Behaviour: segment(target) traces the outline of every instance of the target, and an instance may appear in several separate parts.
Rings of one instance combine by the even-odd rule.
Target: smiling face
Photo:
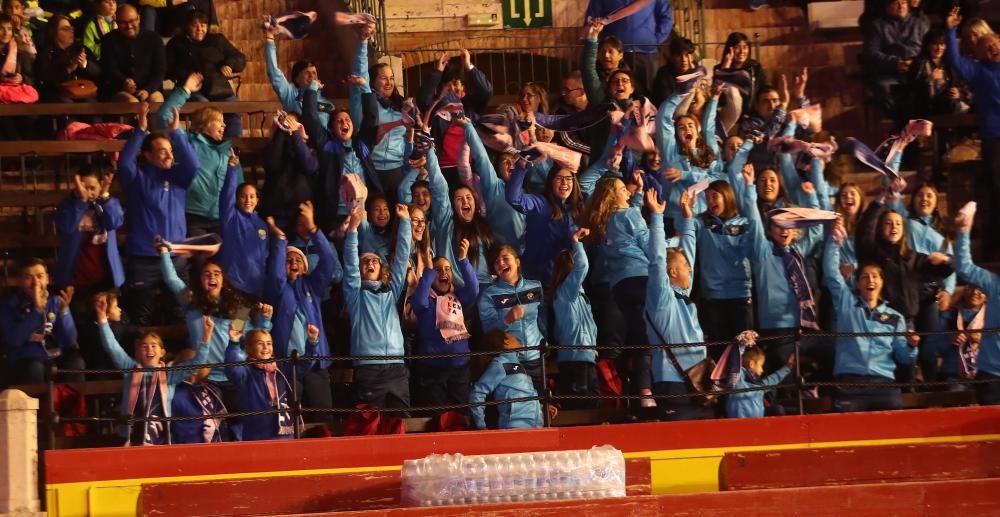
[[[216,299],[220,297],[224,278],[223,271],[219,265],[213,263],[209,263],[204,266],[200,275],[200,280],[202,289],[210,299]]]
[[[722,217],[726,210],[726,202],[724,197],[721,193],[710,189],[705,191],[706,201],[708,208],[708,212],[713,216],[718,217]]]
[[[973,309],[978,309],[984,305],[987,300],[987,296],[984,291],[976,287],[969,286],[967,289],[965,303],[966,307]]]
[[[794,242],[798,235],[798,229],[783,228],[773,223],[769,227],[769,237],[771,241],[780,247],[785,248],[789,247]]]
[[[138,36],[140,29],[140,17],[137,10],[129,4],[124,4],[117,10],[116,19],[118,29],[126,38],[133,39]]]
[[[929,57],[936,62],[940,60],[944,55],[946,48],[946,43],[942,40],[937,40],[929,43],[927,50]]]
[[[662,162],[658,151],[653,151],[643,154],[643,160],[645,164],[645,169],[650,172],[654,172],[659,171]]]
[[[772,204],[778,199],[780,190],[780,181],[776,172],[771,169],[766,169],[758,175],[756,182],[756,186],[758,197],[767,204]]]
[[[511,285],[515,285],[520,277],[520,259],[506,247],[501,249],[494,262],[494,270],[498,277]]]
[[[677,119],[675,123],[675,129],[679,143],[687,148],[694,149],[698,143],[698,123],[693,117],[683,116]]]
[[[573,108],[578,111],[587,108],[588,100],[583,86],[582,79],[576,78],[563,79],[560,92],[562,101],[565,105]]]
[[[199,42],[203,41],[208,31],[208,25],[201,20],[195,18],[186,30],[187,35],[195,42]]]
[[[243,186],[237,193],[237,201],[236,205],[239,210],[246,214],[250,214],[255,210],[259,200],[256,187],[248,184]]]
[[[613,190],[615,198],[615,206],[618,208],[627,208],[629,205],[629,200],[631,196],[627,187],[624,182],[619,179],[613,179]]]
[[[572,173],[564,169],[560,169],[555,174],[551,186],[551,194],[557,199],[564,202],[569,198],[572,192],[575,179]]]
[[[676,251],[668,254],[668,258],[667,273],[671,284],[682,289],[690,289],[691,285],[691,275],[692,269],[684,254]]]
[[[676,72],[685,72],[694,67],[694,61],[693,54],[687,52],[683,52],[676,55],[671,55],[669,58],[671,65]]]
[[[38,264],[23,269],[21,273],[21,283],[23,291],[30,296],[34,295],[36,288],[41,287],[47,287],[48,283],[48,278],[47,271],[44,265]]]
[[[843,215],[851,217],[855,216],[861,210],[861,193],[857,186],[847,186],[842,188],[838,196],[837,211]]]
[[[742,66],[749,58],[750,52],[750,47],[747,41],[740,41],[732,47],[733,59],[733,66],[736,67]]]
[[[476,203],[472,191],[465,187],[459,187],[454,191],[452,199],[452,207],[454,212],[463,222],[467,223],[471,222],[474,216],[476,208]]]
[[[297,88],[305,88],[313,82],[318,80],[318,71],[315,65],[310,64],[299,71],[292,80]]]
[[[920,216],[928,216],[932,214],[936,208],[937,204],[937,193],[929,186],[924,185],[914,193],[912,202],[914,212]]]
[[[501,157],[499,161],[498,175],[505,183],[509,180],[516,163],[516,159],[513,154],[505,153]]]
[[[289,252],[286,256],[286,277],[289,282],[297,280],[302,275],[306,273],[308,265],[299,253]]]
[[[976,43],[976,56],[982,61],[996,63],[1000,63],[1000,37],[996,34],[988,34],[979,38]]]
[[[727,138],[722,149],[722,156],[724,161],[728,162],[732,161],[739,149],[743,144],[744,140],[740,137],[735,135]]]
[[[361,276],[364,281],[380,281],[382,264],[380,258],[376,255],[372,253],[365,253],[360,259]]]
[[[334,137],[344,142],[350,140],[353,133],[353,124],[349,113],[344,111],[340,111],[336,113],[331,121],[331,126]]]
[[[3,13],[12,18],[13,22],[19,25],[24,23],[24,6],[22,0],[11,0],[4,3]]]
[[[411,235],[412,242],[420,241],[426,231],[427,223],[425,212],[418,207],[415,206],[410,209]]]
[[[416,185],[411,189],[412,199],[412,204],[426,214],[430,210],[431,200],[431,194],[428,186],[422,185]]]
[[[89,203],[97,200],[100,195],[102,188],[99,180],[95,175],[81,176],[81,183],[83,187],[83,196],[81,200],[86,203]]]
[[[603,43],[598,47],[597,62],[603,71],[611,71],[619,68],[622,59],[624,55],[623,52],[610,43]]]
[[[614,100],[621,101],[631,98],[634,92],[634,86],[631,78],[628,74],[622,73],[614,73],[609,79],[607,88],[610,95]]]
[[[396,86],[393,70],[388,66],[380,66],[373,81],[373,89],[383,97],[388,97],[392,95]]]
[[[208,137],[216,141],[222,141],[224,138],[225,125],[222,114],[218,113],[207,122],[202,132]]]
[[[371,207],[369,213],[369,222],[374,226],[380,229],[386,228],[389,222],[391,217],[388,204],[385,199],[376,199],[371,203]]]
[[[900,243],[904,236],[904,223],[901,215],[894,212],[888,212],[882,219],[882,223],[880,227],[880,237],[885,241],[891,244],[896,245]]]
[[[863,299],[873,305],[878,302],[884,284],[882,272],[878,266],[872,265],[866,265],[859,271],[856,284],[859,293]]]
[[[453,278],[453,273],[450,261],[447,258],[439,257],[434,260],[434,269],[437,274],[437,277],[434,283],[435,290],[439,293],[446,293],[451,291],[453,286],[452,282]]]
[[[160,340],[154,336],[146,335],[138,340],[135,345],[135,358],[146,368],[159,366],[165,354],[165,350]]]
[[[146,161],[155,167],[162,170],[168,170],[172,168],[173,164],[173,159],[172,146],[170,140],[165,137],[160,136],[151,141],[150,151],[144,151],[143,155]]]
[[[269,333],[265,332],[252,332],[245,343],[246,351],[248,359],[253,360],[270,359],[273,355],[273,340]]]
[[[529,85],[526,85],[521,88],[521,92],[519,98],[520,104],[529,111],[538,113],[541,102],[541,97],[536,90],[536,89]]]
[[[14,35],[13,24],[9,21],[0,22],[0,44],[6,45],[10,42]]]

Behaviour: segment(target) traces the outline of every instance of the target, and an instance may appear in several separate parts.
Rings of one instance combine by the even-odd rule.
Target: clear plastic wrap
[[[422,459],[405,461],[402,468],[402,503],[406,506],[430,506],[495,503],[584,498],[625,497],[625,462],[622,452],[609,445],[580,450],[472,456],[457,454],[433,454]]]

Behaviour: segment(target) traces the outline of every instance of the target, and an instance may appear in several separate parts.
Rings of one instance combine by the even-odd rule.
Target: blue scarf
[[[789,285],[799,303],[799,323],[801,327],[817,330],[819,329],[816,307],[802,257],[792,246],[782,250],[775,246],[774,254],[781,257],[785,270]]]

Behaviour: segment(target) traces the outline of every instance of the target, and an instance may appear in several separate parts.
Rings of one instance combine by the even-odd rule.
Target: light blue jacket
[[[178,303],[185,312],[184,318],[187,329],[189,347],[197,350],[204,355],[204,363],[224,363],[225,354],[229,341],[228,329],[234,318],[226,318],[216,315],[211,316],[215,325],[210,341],[206,344],[201,343],[203,325],[202,320],[204,313],[201,309],[190,306],[187,297],[187,287],[177,274],[169,254],[165,253],[160,255],[161,263],[161,270],[166,286],[176,297]],[[246,321],[245,333],[254,328],[259,328],[270,331],[272,327],[271,318],[263,318],[256,322]],[[212,370],[208,378],[215,382],[226,382],[227,378],[224,371],[220,368]]]
[[[445,256],[453,265],[458,263],[455,253],[455,225],[453,208],[447,195],[447,184],[439,167],[435,150],[430,150],[427,155],[427,167],[433,207],[431,211],[429,228],[433,239],[432,246],[436,256]],[[486,255],[487,250],[481,239],[478,245],[479,257],[474,261],[469,257],[475,268],[477,279],[481,285],[487,284],[493,281]],[[458,287],[464,286],[464,281],[459,276],[453,277],[453,283]]]
[[[483,144],[472,124],[467,124],[464,129],[467,142],[470,148],[471,162],[480,179],[480,188],[486,208],[486,219],[498,239],[504,243],[513,246],[520,255],[524,253],[525,245],[526,223],[525,215],[515,210],[506,200],[506,184],[500,180]]]
[[[583,289],[583,283],[589,269],[588,259],[583,243],[577,242],[573,246],[574,267],[555,291],[555,298],[553,302],[555,344],[566,346],[587,346],[596,347],[597,339],[597,328],[589,301]],[[596,362],[596,350],[578,350],[558,350],[557,355],[558,362]]]
[[[724,221],[705,212],[702,216],[694,218],[692,222],[697,236],[698,255],[700,259],[700,286],[702,295],[709,300],[719,300],[745,298],[751,297],[750,263],[748,259],[750,251],[749,222],[746,218],[738,215]]]
[[[518,360],[518,352],[505,352],[494,358],[470,392],[470,404],[483,403],[492,392],[494,400],[498,401],[537,396],[530,377]],[[498,429],[538,428],[542,427],[541,404],[536,400],[498,404]],[[475,428],[486,429],[484,406],[474,406],[470,408]]]
[[[780,329],[797,328],[800,324],[800,306],[794,292],[789,285],[783,261],[775,246],[766,236],[767,229],[756,206],[757,197],[755,188],[745,188],[743,197],[739,198],[741,212],[745,214],[748,220],[751,251],[750,260],[756,292],[756,302],[759,325],[761,329]],[[804,258],[822,236],[822,226],[816,225],[800,231],[800,237],[791,245]],[[810,208],[816,208],[815,194],[811,195],[812,202]]]
[[[959,278],[968,283],[978,287],[986,293],[988,297],[984,328],[1000,328],[1000,311],[994,308],[1000,306],[1000,276],[994,273],[977,266],[973,263],[970,250],[970,240],[968,232],[959,232],[956,237],[956,267]],[[994,332],[982,333],[977,362],[977,369],[991,375],[1000,376],[1000,334]]]
[[[606,270],[606,278],[612,287],[626,278],[646,276],[649,264],[649,260],[646,254],[649,240],[649,229],[642,216],[641,209],[633,206],[616,212],[608,219],[605,238],[600,243],[606,264],[610,266]]]
[[[726,173],[716,137],[716,110],[719,99],[709,99],[704,109],[701,132],[700,136],[717,158],[705,168],[693,165],[688,158],[679,151],[677,142],[673,116],[678,106],[684,99],[684,95],[673,95],[662,102],[656,117],[656,142],[661,158],[661,168],[657,177],[666,194],[667,208],[663,216],[677,220],[682,218],[679,206],[680,195],[689,187],[705,179],[711,180],[726,179]],[[663,172],[670,167],[680,170],[681,176],[677,182],[672,182],[663,178]],[[693,213],[702,213],[706,208],[704,193],[700,193],[696,201]]]
[[[117,369],[132,369],[139,365],[123,348],[114,335],[108,322],[98,324],[99,338],[100,345]],[[167,389],[166,404],[163,408],[164,416],[171,417],[171,407],[176,385],[192,374],[195,370],[170,370],[165,372]],[[131,390],[131,381],[132,372],[123,373],[121,408],[122,415],[128,415],[131,410],[128,406]],[[195,357],[188,361],[174,364],[174,366],[204,364],[207,359],[205,352],[208,346],[199,346]],[[157,368],[150,368],[141,375],[148,377],[157,372]],[[128,426],[122,426],[119,433],[123,436],[128,436]]]
[[[767,391],[763,390],[730,394],[726,396],[726,416],[730,418],[758,418],[764,416],[764,397]],[[781,382],[790,372],[788,366],[784,366],[765,378],[758,383],[749,382],[750,373],[745,367],[741,369],[739,378],[734,388],[743,389],[761,386],[774,386]]]
[[[483,331],[501,330],[513,335],[523,347],[535,347],[541,345],[544,335],[544,317],[543,290],[540,282],[522,277],[514,286],[499,278],[482,292],[478,303]],[[524,309],[524,317],[507,326],[504,319],[512,308],[517,305],[522,305]],[[540,354],[539,350],[526,350],[517,352],[519,360],[523,362],[539,360]]]
[[[197,175],[187,188],[185,202],[185,212],[215,220],[219,220],[219,197],[227,172],[230,155],[231,141],[225,140],[218,142],[212,140],[200,133],[186,131],[179,127],[177,132],[186,138],[197,155],[200,165]],[[159,129],[166,129],[172,120],[172,108],[180,109],[191,95],[181,87],[177,87],[161,106],[156,115],[156,124]],[[244,182],[242,167],[237,164],[237,185]]]
[[[654,217],[650,226],[648,250],[649,259],[645,322],[647,338],[651,344],[668,344],[701,343],[704,339],[698,316],[696,304],[688,298],[689,291],[671,285],[667,273],[667,248],[662,218]],[[652,371],[654,383],[663,382],[685,382],[663,348],[652,351]],[[705,358],[707,354],[704,345],[671,349],[682,369],[687,370]],[[681,234],[681,248],[693,269],[696,251],[695,236],[689,220],[681,218],[679,222]]]
[[[378,281],[375,286],[362,281],[356,231],[347,231],[344,244],[344,275],[343,290],[351,324],[351,355],[403,356],[404,352],[403,339],[397,308],[399,298],[405,286],[411,243],[411,227],[409,219],[400,219],[394,259],[390,267],[390,280],[387,286]],[[380,364],[403,363],[400,359],[357,360],[352,363],[356,366]]]
[[[384,135],[382,140],[373,143],[370,156],[371,163],[376,170],[383,171],[401,167],[404,163],[406,128],[401,125],[394,128]],[[359,44],[353,67],[352,72],[364,79],[363,84],[349,86],[350,113],[355,128],[362,128],[363,120],[363,103],[362,96],[366,94],[374,94],[370,86],[371,82],[368,63],[368,41]],[[402,114],[398,111],[385,107],[380,103],[375,103],[377,111],[374,115],[377,124],[383,124],[402,120]]]
[[[301,114],[303,112],[302,105],[302,91],[289,82],[284,74],[278,66],[275,41],[269,41],[264,42],[264,50],[266,71],[272,87],[284,110]],[[325,112],[319,112],[318,116],[324,127],[329,124],[329,114]],[[333,103],[319,94],[318,102],[332,105]]]
[[[835,304],[837,319],[836,331],[843,333],[864,332],[877,333],[906,331],[905,318],[897,311],[889,307],[883,300],[873,309],[847,286],[839,270],[839,247],[828,237],[823,259],[824,283],[831,295],[830,303]],[[918,353],[918,348],[908,346],[906,336],[837,337],[834,375],[850,374],[883,377],[891,380],[895,378],[896,364],[912,365]]]

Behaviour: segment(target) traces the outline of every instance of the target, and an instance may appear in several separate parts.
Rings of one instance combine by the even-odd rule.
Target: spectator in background
[[[606,98],[605,93],[607,80],[612,72],[619,69],[629,69],[627,65],[622,65],[623,55],[623,45],[620,39],[613,36],[606,36],[597,40],[604,28],[600,23],[595,22],[590,25],[581,51],[580,62],[584,90],[590,102],[597,104],[604,102]]]
[[[888,116],[895,118],[901,118],[902,98],[901,86],[905,86],[914,60],[920,52],[924,37],[929,29],[928,21],[924,18],[910,13],[910,7],[907,0],[887,0],[881,15],[873,19],[864,31],[863,53],[868,85],[881,107]]]
[[[962,27],[960,34],[960,52],[963,57],[974,58],[976,45],[978,39],[985,35],[994,34],[994,32],[987,22],[981,18],[970,18]]]
[[[976,42],[976,56],[980,62],[975,62],[960,55],[957,38],[957,28],[961,20],[958,10],[954,9],[947,18],[946,23],[948,28],[947,57],[949,63],[955,70],[958,76],[966,81],[973,91],[976,101],[976,109],[979,132],[982,139],[982,149],[985,179],[992,187],[992,196],[984,199],[995,200],[1000,193],[1000,36],[989,34],[981,36]],[[1000,251],[1000,231],[987,231],[988,238],[984,244],[987,253],[995,255]],[[996,220],[997,209],[992,207],[992,203],[984,203],[993,213],[989,220]]]
[[[936,115],[959,114],[968,112],[970,108],[971,96],[967,88],[957,78],[945,61],[944,57],[946,46],[946,31],[939,29],[932,29],[925,37],[922,51],[910,68],[910,112],[907,118],[920,117],[928,117]]]
[[[308,60],[300,60],[294,63],[291,70],[292,82],[290,83],[279,67],[277,61],[277,50],[275,40],[276,30],[265,25],[264,32],[265,39],[264,48],[264,55],[267,75],[274,91],[285,111],[302,114],[302,105],[303,91],[315,81],[321,90],[323,86],[319,81],[318,72],[315,64]],[[334,111],[333,103],[320,94],[318,98],[319,113],[320,121],[325,128],[329,123],[330,113]]]
[[[644,2],[645,6],[634,14],[608,24],[606,34],[618,38],[624,45],[624,61],[634,72],[636,87],[642,92],[648,91],[655,73],[660,66],[658,46],[667,40],[673,30],[673,13],[669,0],[590,0],[584,18],[598,20],[605,18],[622,8],[638,2]]]
[[[750,57],[751,52],[750,39],[746,34],[739,32],[732,32],[727,38],[724,49],[722,62],[715,69],[716,73],[721,70],[746,70],[750,75],[751,84],[748,92],[742,92],[736,88],[727,88],[720,103],[722,107],[719,124],[727,135],[732,133],[741,116],[751,114],[751,102],[757,100],[763,90],[769,88],[767,76],[760,62]]]
[[[140,29],[140,16],[134,7],[128,4],[123,4],[118,7],[116,14],[117,29],[102,38],[101,60],[102,80],[99,95],[102,99],[132,102],[163,102],[163,96],[160,92],[165,73],[165,51],[161,38],[154,32]]]
[[[585,170],[590,162],[590,155],[596,146],[599,154],[605,139],[601,137],[600,124],[573,131],[557,132],[555,138],[557,143],[582,154],[581,162],[578,170]],[[569,115],[587,110],[590,105],[589,99],[585,90],[580,70],[572,70],[562,80],[560,91],[560,100],[555,109],[553,114],[562,115]],[[604,131],[608,131],[605,126]]]
[[[32,25],[26,17],[24,11],[24,0],[3,0],[2,7],[3,14],[11,18],[14,27],[15,39],[21,51],[25,52],[34,57],[37,53],[33,37]]]
[[[203,75],[203,84],[200,92],[193,92],[189,101],[239,101],[238,97],[232,86],[231,77],[243,71],[246,65],[246,56],[238,49],[222,33],[209,33],[209,17],[204,11],[193,10],[188,12],[183,24],[183,32],[170,40],[166,47],[166,78],[180,84],[186,80],[191,73],[197,72]],[[224,137],[231,138],[242,136],[242,113],[230,113],[224,115],[226,128]]]
[[[657,71],[650,94],[650,98],[657,106],[665,100],[673,95],[678,85],[676,78],[682,75],[693,73],[699,68],[695,60],[695,47],[693,42],[686,38],[678,36],[671,39],[669,46],[669,53],[668,62]],[[676,112],[677,116],[685,115],[694,107],[693,112],[700,112],[699,107],[704,105],[706,98],[704,89],[700,88],[692,89],[693,94],[679,106]]]
[[[35,67],[40,95],[44,102],[73,102],[77,100],[92,100],[93,97],[74,98],[71,93],[62,87],[64,82],[77,80],[88,81],[92,90],[100,77],[100,68],[95,57],[82,45],[75,41],[74,28],[69,18],[63,15],[55,15],[46,27],[45,43],[36,60]]]
[[[116,0],[97,0],[94,4],[94,12],[92,18],[85,24],[83,39],[83,45],[99,60],[101,57],[101,41],[104,36],[117,28],[115,17],[115,13],[117,9],[117,4]]]
[[[9,16],[0,14],[0,104],[21,103],[32,103],[38,101],[38,92],[32,87],[33,79],[33,59],[31,55],[21,50],[16,42],[13,22]],[[19,138],[19,131],[12,123],[13,119],[8,118],[0,127],[3,138],[14,139]]]

